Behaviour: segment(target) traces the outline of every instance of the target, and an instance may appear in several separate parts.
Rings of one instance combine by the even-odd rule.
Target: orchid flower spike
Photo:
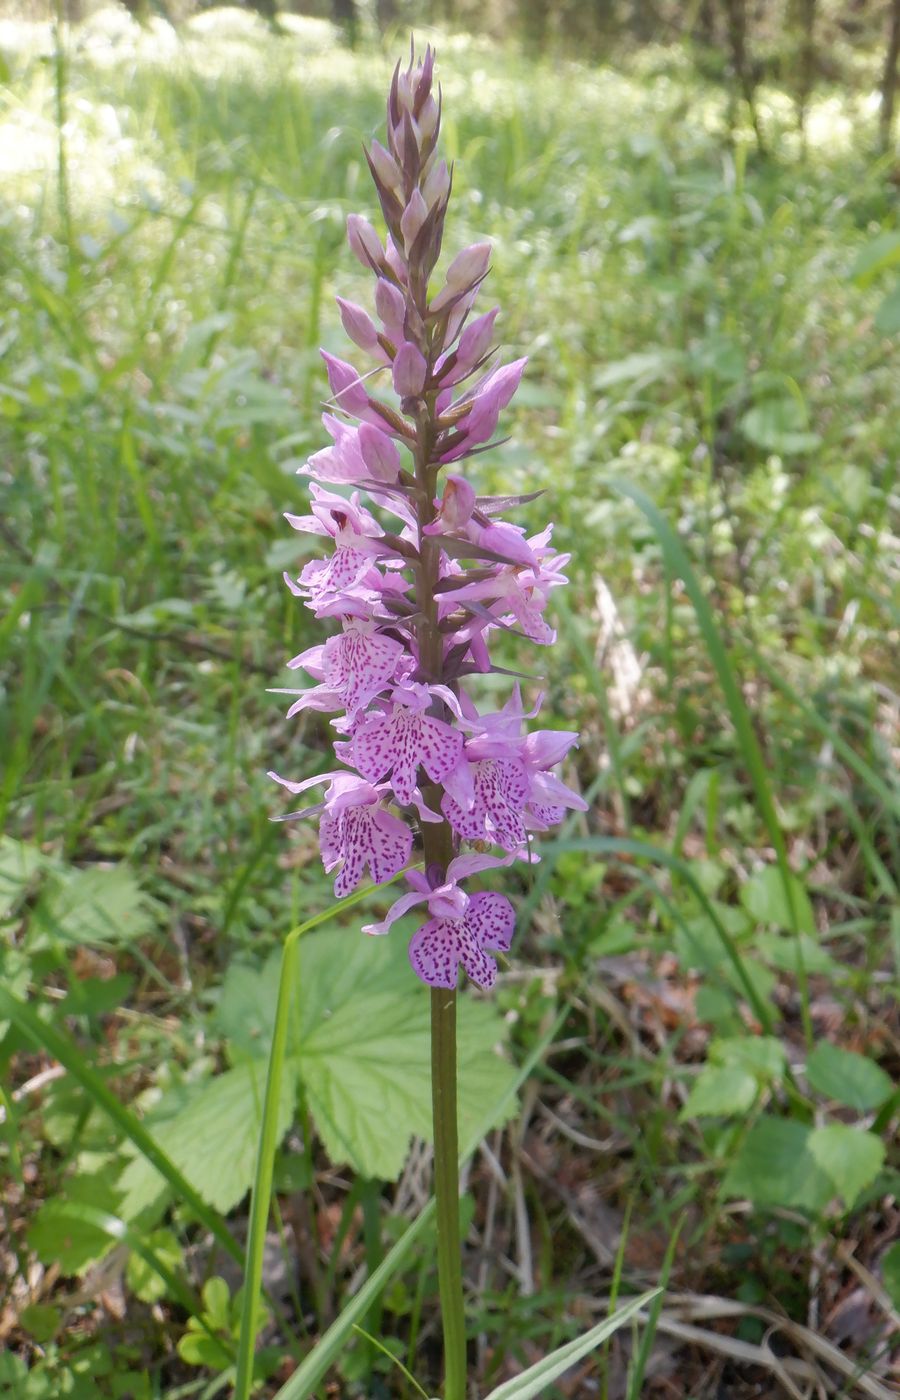
[[[490,646],[500,628],[545,647],[556,638],[543,614],[568,558],[550,547],[551,525],[534,536],[499,515],[540,495],[499,499],[478,495],[477,472],[463,475],[459,465],[486,448],[523,375],[526,359],[500,363],[491,349],[497,306],[469,319],[492,258],[485,240],[456,251],[438,274],[453,174],[439,154],[440,104],[433,91],[434,52],[430,49],[394,74],[388,96],[385,144],[374,140],[366,155],[385,227],[383,235],[365,216],[351,213],[346,227],[350,249],[375,282],[370,308],[337,297],[343,329],[366,363],[351,363],[322,351],[330,391],[323,423],[331,441],[299,469],[310,480],[308,514],[286,514],[294,530],[321,538],[330,551],[284,577],[292,594],[331,628],[331,634],[287,663],[308,675],[312,684],[291,691],[290,716],[311,708],[335,715],[335,757],[343,768],[297,782],[271,775],[295,795],[323,784],[322,799],[290,816],[318,816],[321,855],[341,897],[369,877],[382,884],[406,868],[410,889],[368,933],[384,935],[401,915],[417,910],[423,921],[410,940],[409,959],[417,975],[432,987],[456,988],[460,967],[482,988],[494,985],[497,955],[509,951],[516,919],[512,903],[501,893],[465,890],[462,882],[518,860],[533,860],[532,837],[586,804],[556,771],[578,739],[574,733],[527,729],[540,708],[540,697],[527,709],[517,686],[496,714],[480,713],[470,692],[473,676],[494,670]]]

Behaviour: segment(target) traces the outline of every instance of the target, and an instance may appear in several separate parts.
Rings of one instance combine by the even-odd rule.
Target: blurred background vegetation
[[[493,1004],[467,994],[463,1109],[474,1122],[531,1054],[538,1063],[513,1117],[491,1134],[466,1175],[467,1280],[473,1373],[485,1390],[586,1326],[614,1295],[666,1281],[662,1309],[559,1382],[557,1397],[896,1394],[900,1256],[897,1239],[900,913],[900,529],[898,485],[899,173],[892,113],[900,37],[900,4],[837,0],[466,4],[350,3],[271,11],[137,1],[129,6],[0,6],[0,811],[0,1167],[0,1395],[5,1400],[226,1394],[234,1348],[240,1254],[278,949],[290,924],[330,904],[311,825],[277,826],[269,766],[300,776],[330,767],[327,725],[282,721],[283,661],[320,635],[279,581],[301,549],[279,517],[304,499],[294,469],[323,442],[320,346],[345,354],[333,294],[364,300],[371,290],[343,240],[348,212],[376,213],[360,144],[380,131],[385,84],[411,30],[437,44],[454,193],[445,253],[488,236],[503,353],[531,358],[502,443],[473,467],[484,490],[546,491],[532,520],[554,516],[573,582],[557,609],[560,643],[542,662],[551,722],[584,734],[570,774],[592,804],[550,845],[535,880],[507,877],[520,909],[518,940]],[[269,1252],[261,1394],[271,1396],[428,1195],[427,1031],[401,936],[372,945],[352,918],[305,943]],[[427,1240],[396,1278],[368,1326],[433,1394],[439,1376],[434,1274]],[[415,1393],[391,1359],[359,1339],[317,1394],[376,1397]],[[181,1175],[164,1179],[148,1163],[137,1119]]]

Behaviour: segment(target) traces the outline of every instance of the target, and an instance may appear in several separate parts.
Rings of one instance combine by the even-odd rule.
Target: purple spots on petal
[[[455,989],[458,981],[459,946],[457,933],[460,920],[434,919],[423,925],[411,939],[409,947],[409,958],[414,971],[426,983],[431,986]]]
[[[481,948],[469,925],[468,920],[464,919],[457,924],[456,933],[459,958],[468,976],[479,986],[488,989],[494,985],[497,970],[494,962]]]
[[[480,892],[471,896],[465,916],[465,924],[481,948],[506,952],[510,947],[515,925],[515,912],[509,900],[499,893]]]
[[[431,778],[436,781],[441,781],[456,765],[461,757],[463,746],[463,735],[444,722],[429,716],[422,716],[420,721],[422,753],[422,762]]]

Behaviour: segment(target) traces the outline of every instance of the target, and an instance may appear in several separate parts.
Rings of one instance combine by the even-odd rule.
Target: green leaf
[[[189,1329],[178,1341],[177,1350],[180,1357],[188,1364],[207,1367],[216,1371],[221,1370],[231,1362],[229,1354],[223,1343],[203,1332],[198,1332],[189,1325]]]
[[[15,1353],[5,1350],[0,1355],[0,1394],[7,1392],[17,1396],[22,1394],[21,1386],[27,1375],[25,1363]]]
[[[118,1210],[118,1195],[100,1175],[84,1175],[68,1178],[61,1193],[51,1197],[40,1207],[27,1232],[28,1241],[43,1264],[58,1263],[65,1275],[77,1275],[108,1252],[114,1242],[92,1216],[92,1210],[114,1213]],[[83,1212],[78,1211],[80,1206],[87,1207]]]
[[[133,871],[125,864],[109,867],[94,867],[58,876],[40,900],[35,911],[35,927],[54,940],[78,943],[117,943],[128,942],[152,932],[155,926],[150,901],[142,889]]]
[[[224,979],[218,1004],[213,1019],[214,1026],[228,1041],[229,1052],[233,1058],[251,1057],[256,1058],[268,1056],[270,1050],[279,977],[279,959],[277,955],[269,958],[261,968],[257,965],[240,961],[231,963]]]
[[[34,846],[6,836],[0,836],[0,920],[7,918],[13,911],[28,887],[34,874],[45,863],[40,851]]]
[[[883,1141],[873,1133],[843,1124],[835,1123],[816,1129],[810,1134],[808,1146],[811,1156],[832,1182],[835,1189],[843,1198],[850,1209],[861,1192],[875,1180],[885,1159],[885,1146]]]
[[[750,442],[764,450],[785,455],[814,451],[821,443],[821,437],[808,429],[808,417],[805,404],[795,396],[767,398],[747,411],[742,417],[739,425],[744,435]]]
[[[289,1065],[301,1079],[319,1132],[333,1162],[347,1161],[363,1176],[394,1180],[401,1171],[412,1134],[431,1137],[430,1008],[428,993],[409,968],[402,923],[390,939],[369,939],[350,927],[326,929],[303,938],[299,948],[299,974],[287,1051]],[[499,1099],[513,1072],[494,1050],[505,1037],[505,1026],[492,1005],[463,998],[459,1010],[459,1111],[463,1135],[482,1115],[484,1103]],[[226,977],[216,1019],[234,1051],[243,1056],[265,1056],[270,1048],[278,975],[277,954],[260,969],[236,964]]]
[[[754,874],[740,889],[740,900],[747,912],[760,924],[774,925],[780,929],[791,930],[795,926],[800,932],[815,934],[815,924],[813,912],[804,884],[793,874],[786,882],[780,869],[776,866],[766,866]]]
[[[875,328],[884,335],[892,335],[900,331],[900,285],[886,296],[879,306],[875,314],[874,321]]]
[[[850,274],[851,278],[861,286],[868,285],[881,271],[900,262],[900,232],[888,231],[881,234],[860,251]]]
[[[131,1253],[126,1266],[126,1279],[129,1289],[137,1298],[146,1303],[155,1303],[167,1295],[166,1283],[157,1271],[140,1255]],[[176,1273],[183,1267],[183,1254],[179,1241],[172,1231],[162,1228],[146,1234],[146,1243],[156,1256],[172,1273]]]
[[[226,1280],[220,1276],[213,1276],[207,1280],[202,1289],[202,1296],[208,1322],[212,1328],[221,1331],[227,1331],[230,1325],[231,1301],[230,1291]]]
[[[883,1282],[895,1309],[900,1309],[900,1241],[896,1241],[888,1247],[881,1259],[881,1271]]]
[[[756,1097],[758,1085],[754,1076],[739,1068],[706,1066],[697,1078],[679,1116],[682,1121],[695,1117],[716,1116],[729,1116],[746,1112],[752,1105]]]
[[[609,1317],[581,1337],[561,1346],[522,1373],[491,1391],[485,1400],[532,1400],[532,1397],[544,1394],[551,1383],[638,1314],[659,1295],[661,1289],[653,1289],[638,1297],[630,1300]]]
[[[709,1046],[709,1059],[714,1064],[741,1068],[764,1082],[781,1081],[787,1063],[785,1049],[780,1041],[774,1037],[746,1035],[715,1039]]]
[[[59,1309],[49,1304],[34,1303],[25,1308],[19,1316],[19,1325],[37,1342],[43,1344],[52,1340],[60,1328],[62,1317]]]
[[[863,1055],[840,1048],[828,1042],[822,1042],[812,1052],[807,1060],[806,1073],[810,1086],[823,1096],[862,1112],[878,1108],[893,1092],[893,1083],[889,1075],[878,1065]]]
[[[759,954],[772,966],[782,971],[798,974],[802,965],[805,972],[815,972],[839,976],[844,970],[819,943],[805,933],[796,938],[774,933],[760,933],[757,938],[756,943]]]
[[[749,1197],[755,1205],[797,1207],[816,1212],[825,1206],[833,1194],[831,1181],[818,1165],[809,1148],[810,1129],[795,1120],[762,1115],[749,1131],[723,1182],[723,1190],[727,1196]]]
[[[110,978],[90,978],[80,979],[73,976],[70,980],[69,991],[65,1001],[63,1014],[82,1015],[93,1017],[102,1015],[122,1006],[126,1001],[134,984],[134,978],[121,972]]]
[[[242,1198],[252,1183],[265,1075],[265,1062],[245,1062],[202,1085],[185,1108],[159,1124],[147,1120],[157,1144],[206,1204],[224,1214],[231,1210]],[[166,1189],[166,1181],[144,1156],[135,1156],[123,1172],[118,1185],[123,1195],[119,1213],[128,1221],[158,1201]],[[295,1084],[289,1080],[283,1087],[278,1109],[278,1141],[284,1136],[292,1119]]]
[[[430,1003],[428,991],[411,970],[405,950],[410,923],[397,925],[388,939],[373,939],[347,928],[324,929],[301,940],[299,951],[299,978],[293,1043],[287,1053],[295,1053],[308,1102],[320,1135],[333,1162],[347,1162],[363,1176],[391,1180],[400,1175],[412,1134],[431,1139],[430,1034]],[[484,1104],[500,1100],[513,1075],[512,1067],[495,1053],[495,1047],[505,1039],[505,1026],[492,1004],[461,997],[458,1034],[460,1134],[464,1137],[483,1116]]]

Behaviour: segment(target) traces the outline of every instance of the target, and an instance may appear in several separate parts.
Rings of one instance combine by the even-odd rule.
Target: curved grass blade
[[[633,1299],[581,1337],[562,1346],[518,1376],[491,1391],[484,1400],[527,1400],[544,1393],[549,1385],[566,1370],[577,1362],[632,1319],[663,1292],[661,1288],[655,1288]]]
[[[799,695],[777,670],[754,648],[754,660],[772,685],[800,710],[805,719],[825,737],[844,762],[896,818],[900,819],[900,791],[891,789],[865,760],[861,758],[835,727],[826,720],[812,704]]]
[[[229,1254],[243,1267],[244,1257],[242,1249],[218,1214],[206,1204],[136,1116],[119,1101],[84,1057],[70,1038],[39,1017],[34,1008],[0,987],[0,1015],[14,1022],[31,1041],[51,1055],[78,1081],[94,1101],[112,1120],[119,1129],[151,1163]]]
[[[639,489],[626,482],[612,481],[612,488],[629,499],[643,512],[658,538],[668,573],[681,579],[691,601],[708,654],[717,675],[738,740],[740,750],[768,836],[776,855],[792,931],[796,940],[798,979],[804,1035],[810,1047],[814,1038],[810,1011],[808,979],[802,957],[801,928],[794,897],[794,885],[783,834],[775,807],[761,750],[727,650],[719,632],[711,608],[685,550],[669,523],[654,503]]]

